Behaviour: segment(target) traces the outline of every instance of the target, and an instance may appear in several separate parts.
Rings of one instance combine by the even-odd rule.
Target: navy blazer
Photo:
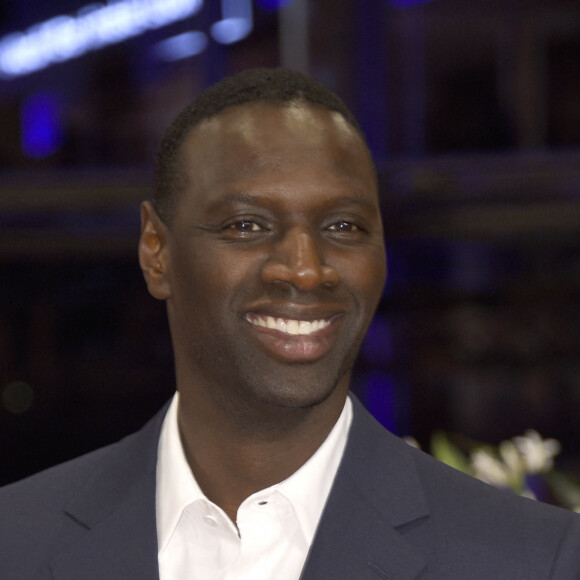
[[[557,580],[580,579],[580,515],[502,492],[466,476],[411,447],[381,427],[353,397],[354,415],[348,443],[300,580],[428,580]],[[12,580],[158,580],[155,498],[157,446],[165,409],[137,433],[120,442],[0,489],[0,579]]]

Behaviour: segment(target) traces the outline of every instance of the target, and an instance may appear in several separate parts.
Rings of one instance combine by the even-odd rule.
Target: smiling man
[[[354,118],[337,97],[300,73],[279,69],[247,71],[210,88],[176,118],[160,148],[156,198],[143,204],[139,259],[151,295],[166,302],[175,356],[177,391],[169,406],[138,433],[117,444],[0,490],[0,568],[3,578],[18,580],[186,580],[320,580],[324,579],[557,580],[580,578],[580,524],[576,515],[501,492],[454,471],[404,443],[380,427],[348,392],[352,366],[380,297],[387,273],[375,171],[364,137]]]

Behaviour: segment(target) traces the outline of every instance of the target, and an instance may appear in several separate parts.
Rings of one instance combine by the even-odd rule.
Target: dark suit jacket
[[[354,399],[354,417],[348,444],[302,575],[302,580],[409,580],[413,579],[468,580],[565,580],[580,577],[580,516],[497,490],[445,466],[386,432]],[[0,579],[12,580],[158,580],[155,498],[157,444],[164,411],[140,431],[120,442],[0,490]]]

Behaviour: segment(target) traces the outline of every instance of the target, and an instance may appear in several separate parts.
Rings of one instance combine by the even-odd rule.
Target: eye
[[[244,238],[253,239],[261,236],[269,231],[269,229],[266,224],[261,221],[252,219],[236,218],[235,220],[225,224],[221,227],[222,232],[226,239],[235,240],[243,239]]]
[[[248,220],[240,220],[228,225],[225,229],[233,230],[239,232],[249,233],[250,232],[257,232],[265,230],[260,225],[255,222]]]
[[[361,228],[351,222],[342,220],[338,222],[329,226],[328,230],[335,233],[347,234],[352,233],[358,233],[363,232]]]

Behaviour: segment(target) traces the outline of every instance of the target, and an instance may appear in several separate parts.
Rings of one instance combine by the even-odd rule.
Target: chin
[[[261,381],[261,384],[254,385],[253,390],[254,396],[269,405],[283,408],[306,409],[322,404],[340,391],[344,392],[345,397],[348,390],[348,377],[342,376],[330,381],[327,374],[324,379],[300,376],[296,373],[281,382],[279,378],[271,382]],[[346,389],[341,385],[347,385]]]
[[[310,408],[324,403],[335,396],[343,401],[347,394],[352,370],[356,356],[353,356],[356,351],[352,348],[350,352],[343,352],[342,356],[336,355],[311,363],[303,364],[299,363],[267,366],[263,364],[260,380],[256,382],[246,382],[256,396],[266,403],[280,407],[295,408]]]

